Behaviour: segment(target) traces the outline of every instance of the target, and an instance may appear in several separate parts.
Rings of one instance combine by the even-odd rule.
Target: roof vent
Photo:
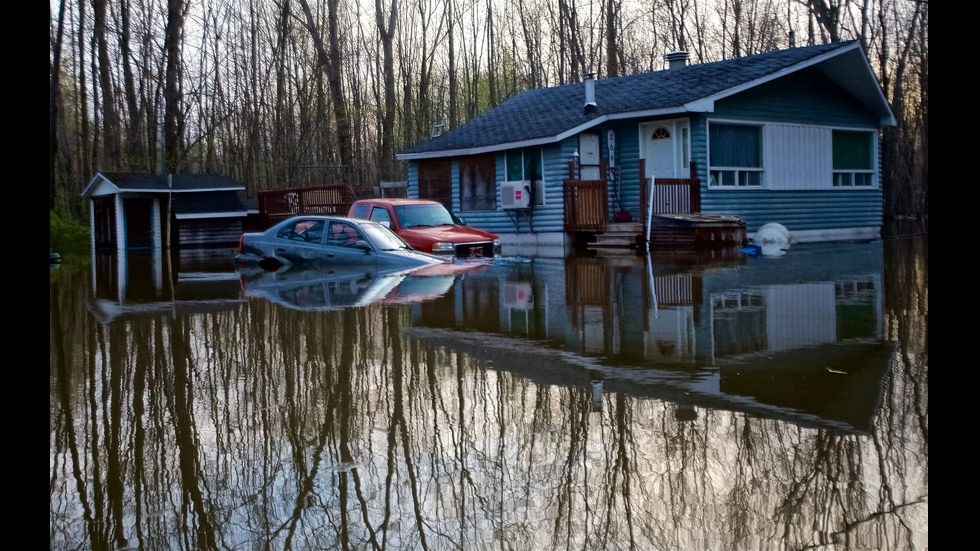
[[[585,79],[585,108],[596,107],[597,105],[595,99],[595,84],[594,73],[587,73],[584,75]]]
[[[664,57],[668,61],[670,70],[681,68],[686,66],[689,58],[689,53],[685,51],[674,51],[667,53]]]

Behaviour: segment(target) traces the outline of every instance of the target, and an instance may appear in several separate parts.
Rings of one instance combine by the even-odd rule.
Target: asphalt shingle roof
[[[547,88],[527,90],[442,135],[425,141],[402,151],[398,155],[410,155],[481,148],[501,144],[550,138],[605,116],[627,113],[678,108],[692,102],[717,95],[838,49],[851,46],[854,41],[793,48],[715,62],[690,65],[680,68],[595,80],[596,108],[584,110],[585,86],[582,82]]]
[[[172,211],[179,216],[219,213],[245,213],[247,209],[243,202],[234,191],[211,191],[189,194],[173,194]]]
[[[243,190],[245,186],[229,176],[213,174],[172,174],[173,191],[201,191],[222,189]],[[133,172],[102,172],[101,175],[107,180],[122,190],[136,190],[169,191],[167,175]]]

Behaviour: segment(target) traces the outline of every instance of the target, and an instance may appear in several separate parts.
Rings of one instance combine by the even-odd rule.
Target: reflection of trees
[[[907,272],[886,280],[886,334],[909,344],[895,353],[874,432],[870,436],[841,434],[728,411],[686,407],[625,392],[604,394],[602,409],[594,409],[590,388],[536,384],[488,358],[401,334],[411,316],[408,308],[376,305],[339,311],[309,312],[289,310],[256,298],[231,311],[117,320],[103,327],[93,322],[72,289],[87,288],[84,273],[51,283],[51,548],[235,549],[443,549],[450,548],[567,549],[784,549],[843,545],[853,550],[922,548],[927,520],[927,394],[920,382],[927,374],[927,275],[920,250],[910,257],[885,260]]]

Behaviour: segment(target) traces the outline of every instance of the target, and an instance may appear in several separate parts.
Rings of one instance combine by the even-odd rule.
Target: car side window
[[[375,222],[382,223],[391,228],[391,218],[387,210],[381,207],[377,207],[372,210],[370,217],[370,220]]]
[[[358,231],[353,225],[340,222],[331,222],[327,238],[327,244],[336,246],[355,247],[358,240],[362,239]]]
[[[354,207],[351,216],[353,218],[366,219],[368,211],[372,205],[366,204],[359,204]]]
[[[322,239],[324,224],[323,220],[300,220],[294,224],[288,225],[282,228],[276,235],[277,238],[301,241],[315,243],[320,243]]]

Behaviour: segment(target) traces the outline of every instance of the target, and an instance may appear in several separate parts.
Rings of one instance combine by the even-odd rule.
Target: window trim
[[[504,182],[530,182],[525,172],[527,166],[526,159],[526,155],[529,150],[536,151],[538,156],[538,164],[541,174],[539,175],[541,184],[537,190],[532,189],[533,206],[541,206],[545,205],[544,180],[544,148],[539,145],[535,146],[528,146],[508,149],[504,151]],[[520,153],[521,159],[521,178],[517,180],[510,179],[510,154]]]
[[[874,130],[837,127],[831,127],[831,164],[832,180],[831,185],[832,189],[878,189],[878,182],[877,158],[878,152],[878,132]],[[833,157],[835,152],[834,139],[838,132],[854,134],[867,134],[870,138],[869,160],[870,168],[866,169],[838,169],[834,167],[835,163]],[[865,183],[855,183],[859,175]]]
[[[706,133],[708,160],[708,189],[766,189],[765,174],[766,170],[765,139],[766,122],[719,119],[708,119]],[[759,167],[714,165],[711,158],[711,125],[741,126],[752,127],[758,130],[758,145]],[[720,174],[732,174],[732,179],[736,184],[726,184],[720,183]],[[753,174],[757,174],[758,183],[739,183],[754,178]]]

